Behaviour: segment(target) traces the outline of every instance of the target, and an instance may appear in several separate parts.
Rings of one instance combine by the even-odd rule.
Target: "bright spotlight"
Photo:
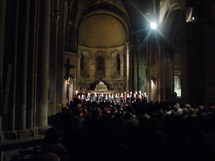
[[[151,29],[156,30],[158,26],[159,25],[155,22],[151,22],[150,25]]]

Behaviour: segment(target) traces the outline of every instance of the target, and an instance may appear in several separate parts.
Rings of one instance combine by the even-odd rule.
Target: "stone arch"
[[[168,10],[166,13],[164,20],[162,24],[162,31],[165,37],[167,42],[170,43],[171,38],[175,36],[175,34],[178,34],[175,31],[175,26],[179,23],[179,19],[177,19],[181,16],[181,12],[183,11],[179,10],[176,10],[172,11]],[[172,43],[171,45],[173,45]]]
[[[101,80],[105,81],[111,85],[120,81],[124,84],[128,82],[126,78],[124,77],[125,73],[125,64],[122,60],[126,57],[126,51],[122,50],[129,40],[130,36],[129,32],[130,30],[128,20],[128,15],[116,5],[115,7],[114,5],[117,1],[110,1],[114,3],[109,3],[109,1],[104,0],[97,3],[89,2],[89,8],[86,8],[86,10],[83,10],[82,14],[79,18],[77,27],[78,35],[77,39],[79,49],[87,49],[91,51],[90,56],[91,65],[90,66],[92,69],[90,73],[90,77],[82,79],[81,77],[76,81],[81,82],[85,82],[90,84],[96,81]],[[117,50],[119,56],[115,55],[114,61],[112,61],[111,52]],[[112,63],[115,62],[115,65]],[[122,77],[119,75],[122,74]],[[124,5],[123,3],[120,4]]]
[[[185,6],[185,0],[168,0],[164,1],[161,1],[160,4],[160,23],[162,24],[168,22],[167,19],[168,21],[169,16],[172,16],[172,13],[175,11],[179,11],[184,10]]]
[[[109,48],[124,45],[128,40],[128,30],[127,25],[123,18],[117,13],[106,9],[101,9],[99,10],[93,11],[87,15],[83,18],[79,27],[79,33],[78,44],[84,46],[96,48]]]
[[[105,5],[109,5],[113,6],[118,9],[125,14],[128,15],[126,8],[123,2],[124,1],[119,0],[115,1],[117,0],[98,0],[93,3],[95,4]]]
[[[129,26],[129,22],[128,13],[126,8],[124,4],[120,0],[120,4],[119,1],[112,0],[110,1],[102,1],[104,2],[98,1],[91,1],[89,7],[84,10],[82,14],[79,18],[77,23],[77,25],[78,23],[77,28],[79,28],[82,21],[89,13],[93,13],[92,12],[97,10],[100,9],[104,8],[108,10],[116,13],[122,17],[126,24],[126,26],[130,27]]]
[[[96,51],[94,56],[96,57],[100,55],[103,56],[101,55],[105,55],[105,52],[100,50],[98,51]]]
[[[88,57],[90,56],[90,52],[88,50],[84,49],[85,50],[81,50],[80,53],[85,56]]]
[[[112,58],[117,57],[115,56],[121,52],[118,50],[114,50],[112,51],[111,52],[111,56]]]

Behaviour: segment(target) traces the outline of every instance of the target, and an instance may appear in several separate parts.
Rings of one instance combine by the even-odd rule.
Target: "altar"
[[[103,81],[99,81],[99,82],[96,86],[94,90],[88,90],[88,93],[93,94],[97,93],[98,94],[103,94],[101,93],[108,94],[112,94],[115,92],[111,90],[108,90],[107,84],[106,86],[105,83]]]

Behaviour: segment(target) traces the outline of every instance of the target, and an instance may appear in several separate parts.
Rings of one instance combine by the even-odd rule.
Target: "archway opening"
[[[103,9],[98,9],[92,11],[83,17],[82,21],[80,23],[78,37],[78,45],[79,65],[79,69],[78,73],[82,73],[82,69],[85,69],[85,73],[89,73],[89,77],[84,78],[80,76],[77,80],[77,86],[78,90],[82,90],[84,86],[86,89],[90,89],[91,85],[99,80],[106,82],[109,86],[111,90],[118,92],[125,92],[126,88],[128,82],[126,78],[128,76],[126,70],[128,65],[125,61],[129,61],[127,55],[128,50],[126,50],[128,42],[128,25],[123,16],[116,12],[111,10]],[[83,63],[82,64],[82,60],[86,60],[85,56],[82,52],[84,51],[88,53],[87,62]],[[115,78],[116,72],[118,74]]]

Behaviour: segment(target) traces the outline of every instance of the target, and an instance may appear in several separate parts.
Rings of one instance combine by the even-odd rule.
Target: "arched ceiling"
[[[79,28],[79,45],[90,47],[99,48],[109,48],[124,45],[127,40],[127,28],[125,27],[125,23],[121,17],[116,13],[111,11],[103,10],[99,10],[93,12],[88,15],[83,19]]]
[[[108,3],[112,5],[117,8],[123,12],[127,15],[128,15],[127,11],[124,5],[121,0],[90,0],[92,1],[87,0],[88,6],[88,7],[96,5],[102,3]]]
[[[172,12],[176,10],[183,10],[185,7],[185,0],[161,0],[160,3],[160,9],[159,13],[160,13],[159,17],[159,21],[162,25],[163,21],[165,21],[167,17],[164,16],[168,16],[170,11],[171,12]]]

